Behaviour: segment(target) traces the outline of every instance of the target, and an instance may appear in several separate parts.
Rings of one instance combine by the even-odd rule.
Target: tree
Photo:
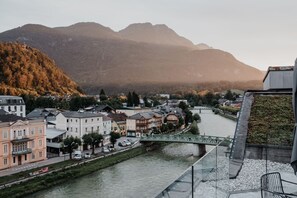
[[[194,120],[191,125],[190,128],[189,132],[190,132],[195,135],[199,135],[200,133],[199,134],[199,129],[196,121]]]
[[[197,121],[195,122],[200,122],[201,120],[201,118],[199,114],[195,113],[193,116],[193,120]]]
[[[184,111],[188,108],[188,106],[185,102],[181,101],[178,106],[180,108]]]
[[[104,90],[102,89],[101,89],[100,94],[99,98],[100,96],[100,101],[104,101],[108,99],[108,97],[106,95]]]
[[[133,100],[131,92],[129,92],[127,96],[127,105],[128,107],[132,107],[133,105]]]
[[[121,138],[120,137],[120,134],[115,132],[111,132],[110,135],[110,142],[111,142],[113,146],[114,148],[114,146],[117,141],[117,139]]]
[[[174,129],[174,125],[171,123],[166,124],[168,125],[168,128],[170,131]]]
[[[69,154],[70,155],[70,159],[72,159],[72,156],[73,150],[79,148],[77,147],[81,145],[81,140],[79,138],[71,136],[69,137],[68,135],[63,141],[64,147]]]
[[[84,144],[90,145],[92,148],[92,154],[95,154],[95,145],[99,144],[103,139],[103,136],[101,134],[95,133],[91,133],[87,134],[84,134],[82,137]]]
[[[226,95],[225,93],[224,99],[231,100],[233,100],[233,95],[231,91],[232,90],[227,90]]]
[[[185,112],[185,126],[187,127],[190,121],[191,123],[193,119],[192,118],[192,112],[189,110],[187,109],[183,112]]]
[[[180,127],[184,124],[184,120],[183,117],[179,117],[178,127]]]
[[[152,107],[152,104],[148,102],[148,100],[146,96],[143,98],[143,99],[145,107]]]
[[[139,98],[139,97],[133,90],[132,94],[133,102],[134,106],[139,106],[140,103]]]

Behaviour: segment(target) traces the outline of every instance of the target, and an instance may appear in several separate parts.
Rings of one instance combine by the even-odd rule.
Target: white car
[[[122,141],[126,143],[125,144],[128,146],[131,146],[131,142],[130,142],[126,140]]]
[[[84,156],[85,159],[91,158],[91,154],[89,153],[85,153]]]
[[[82,155],[81,151],[75,151],[74,153],[74,157],[73,158],[77,160],[78,160],[82,159]]]
[[[102,149],[103,154],[104,153],[109,153],[110,152],[108,148],[104,147]]]

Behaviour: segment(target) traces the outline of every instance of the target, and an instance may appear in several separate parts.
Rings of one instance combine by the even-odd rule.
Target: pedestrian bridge
[[[153,134],[151,135],[143,136],[140,138],[140,142],[160,142],[179,143],[187,143],[209,145],[217,145],[222,142],[222,145],[225,146],[229,146],[229,145],[232,140],[231,138],[227,137],[210,136],[206,135],[202,135],[184,134],[173,135],[165,134],[167,135],[161,134]]]

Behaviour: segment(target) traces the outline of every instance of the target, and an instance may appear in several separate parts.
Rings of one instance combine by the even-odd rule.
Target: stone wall
[[[267,149],[267,154],[268,152],[267,158],[268,160],[277,162],[286,163],[290,163],[291,157],[292,147],[288,146],[281,146],[267,145],[269,146],[263,145],[256,145],[246,144],[245,157],[245,158],[252,159],[261,159],[265,160],[266,158],[266,147]]]

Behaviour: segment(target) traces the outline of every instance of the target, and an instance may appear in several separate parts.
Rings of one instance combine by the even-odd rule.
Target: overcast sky
[[[266,70],[268,66],[283,65],[293,65],[297,55],[297,0],[0,0],[0,32],[2,32],[28,23],[41,24],[49,27],[66,26],[79,22],[96,22],[102,25],[109,27],[115,31],[119,31],[132,23],[150,22],[154,24],[165,24],[180,35],[187,38],[196,44],[201,43],[205,43],[215,48],[223,50],[231,53],[240,61],[262,70]]]

